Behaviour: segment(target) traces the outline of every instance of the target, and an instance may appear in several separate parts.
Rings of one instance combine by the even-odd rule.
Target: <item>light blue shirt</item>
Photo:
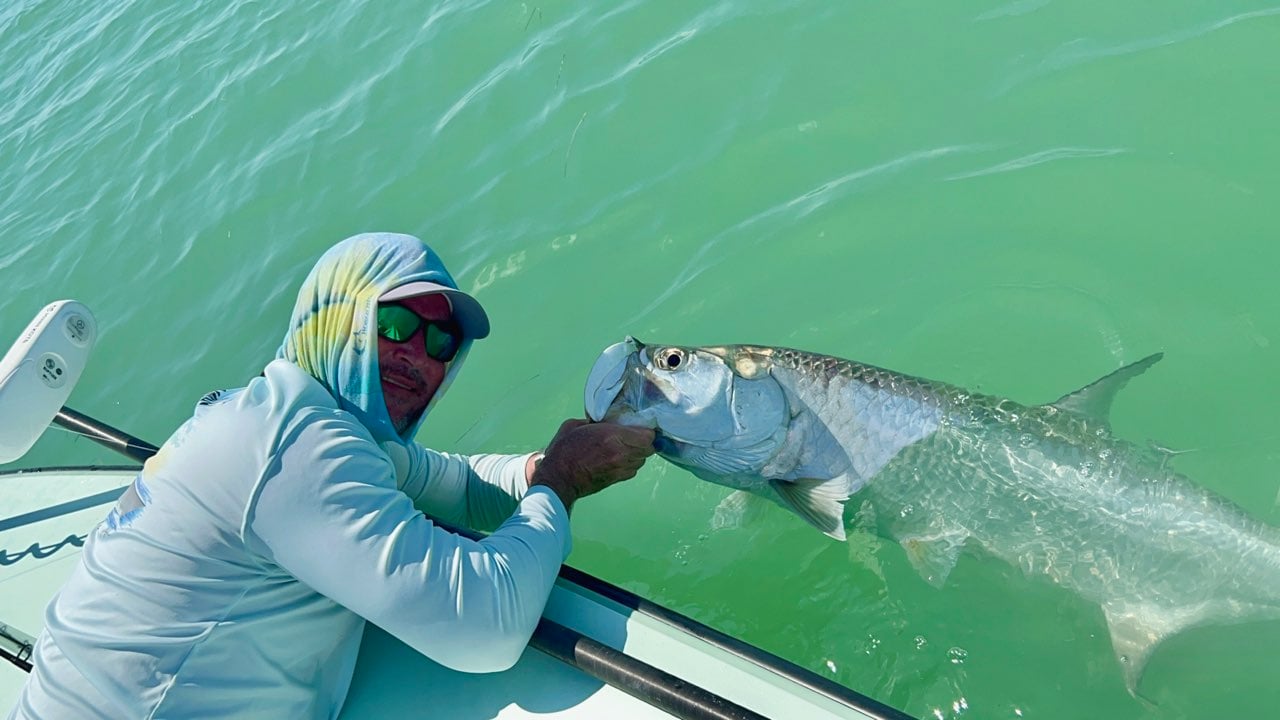
[[[366,618],[443,666],[474,672],[503,670],[515,663],[530,638],[570,544],[568,514],[556,495],[543,487],[526,488],[526,455],[447,455],[406,442],[381,442],[318,381],[288,360],[277,360],[244,389],[209,395],[148,463],[105,521],[88,537],[80,564],[48,608],[30,677],[10,718],[335,718],[347,693]],[[445,531],[423,516],[423,510],[444,521],[496,531],[478,543]]]

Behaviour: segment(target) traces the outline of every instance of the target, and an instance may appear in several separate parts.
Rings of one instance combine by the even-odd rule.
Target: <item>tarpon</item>
[[[1098,604],[1104,612],[1128,688],[1133,693],[1152,649],[1175,632],[1198,625],[1280,617],[1280,531],[1168,468],[1168,451],[1127,442],[1112,435],[1107,419],[1116,391],[1160,359],[1159,354],[1144,358],[1050,404],[1032,406],[843,359],[782,348],[738,345],[713,347],[646,346],[630,338],[603,351],[588,379],[586,405],[590,418],[655,427],[659,454],[700,478],[774,500],[836,539],[845,539],[844,506],[851,497],[873,510],[877,533],[897,541],[925,580],[942,586],[964,547],[975,546],[1033,576],[1042,576]]]

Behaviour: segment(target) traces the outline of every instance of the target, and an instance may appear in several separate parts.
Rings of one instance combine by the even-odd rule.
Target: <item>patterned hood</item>
[[[436,404],[452,382],[472,344],[470,337],[464,341],[431,402],[416,422],[401,435],[395,431],[386,408],[379,377],[376,320],[378,298],[389,290],[410,282],[425,281],[458,288],[439,257],[422,241],[410,235],[390,233],[370,233],[353,236],[334,246],[322,256],[301,287],[288,332],[276,357],[292,362],[323,384],[339,403],[341,408],[355,415],[379,443],[411,441],[430,409]]]

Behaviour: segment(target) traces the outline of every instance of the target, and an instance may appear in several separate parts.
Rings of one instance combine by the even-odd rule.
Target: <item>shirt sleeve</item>
[[[245,518],[245,540],[293,577],[363,617],[440,664],[463,672],[502,671],[517,662],[536,626],[562,562],[568,553],[568,513],[553,492],[540,487],[528,492],[494,533],[477,542],[443,530],[424,517],[396,485],[393,465],[371,440],[342,419],[330,417],[306,422],[283,443]]]
[[[405,445],[384,445],[383,449],[392,458],[401,487],[419,510],[442,521],[490,532],[508,518],[528,489],[525,469],[529,458],[537,453],[463,455],[438,452],[412,442]]]

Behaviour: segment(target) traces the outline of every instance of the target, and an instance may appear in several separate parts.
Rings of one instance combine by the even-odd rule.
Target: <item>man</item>
[[[80,564],[48,608],[29,679],[10,718],[334,718],[345,699],[366,619],[447,667],[476,672],[503,670],[517,661],[539,618],[569,544],[568,511],[576,499],[633,476],[652,450],[652,430],[566,421],[539,460],[539,454],[456,456],[430,451],[412,441],[424,417],[458,371],[473,341],[488,335],[488,319],[476,300],[459,291],[439,258],[416,237],[372,233],[348,239],[324,254],[303,285],[279,357],[245,388],[210,394],[147,464],[104,522],[88,538]],[[497,530],[479,543],[440,529],[421,513],[450,522]]]

